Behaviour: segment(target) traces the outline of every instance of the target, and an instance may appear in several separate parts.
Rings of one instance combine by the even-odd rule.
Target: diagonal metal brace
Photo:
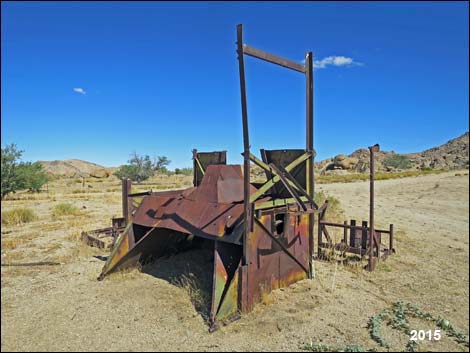
[[[276,171],[271,168],[271,166],[265,163],[261,160],[257,158],[257,157],[250,153],[250,157],[249,155],[250,160],[260,167],[266,171],[270,174],[277,175]],[[295,184],[288,180],[292,187],[297,188],[300,193],[302,188],[300,185],[299,187],[295,185]],[[273,176],[271,176],[268,180],[267,182],[270,182],[273,178]],[[273,185],[275,184],[274,182]]]
[[[292,195],[298,205],[306,212],[307,208],[297,193],[290,185],[286,177],[283,172],[278,169],[273,163],[268,164],[275,172],[279,177],[281,181],[290,194]]]
[[[253,202],[261,196],[266,192],[275,184],[280,181],[280,176],[276,175],[271,179],[269,180],[254,193],[250,195],[250,202]],[[293,169],[297,166],[311,157],[312,153],[313,152],[306,152],[293,161],[287,166],[286,165],[285,170],[289,172],[289,171]],[[250,154],[250,159],[252,159]],[[266,166],[263,162],[260,163],[262,163]]]
[[[297,258],[289,252],[281,242],[257,219],[259,218],[254,217],[254,219],[257,224],[272,240],[276,242],[276,243],[283,251],[285,253],[294,261],[308,274],[309,272],[305,266],[297,260]]]
[[[194,159],[196,162],[202,173],[202,175],[205,175],[205,171],[200,162],[198,158],[197,157],[196,155],[194,158]]]
[[[290,180],[291,183],[295,185],[297,189],[302,195],[306,197],[311,204],[317,209],[319,208],[315,201],[313,199],[307,192],[298,182],[292,175],[281,166],[277,166],[280,172],[284,175],[286,179]]]

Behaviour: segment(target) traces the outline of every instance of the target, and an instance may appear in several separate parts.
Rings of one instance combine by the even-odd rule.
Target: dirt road
[[[105,209],[100,208],[104,199],[99,195],[85,199],[72,199],[86,207],[83,218],[69,227],[52,226],[40,222],[2,229],[2,262],[59,261],[63,265],[32,267],[1,267],[1,349],[7,351],[69,350],[86,351],[96,350],[113,351],[135,350],[152,351],[251,351],[272,350],[295,351],[310,341],[336,346],[357,344],[365,348],[383,350],[370,337],[367,326],[370,317],[398,300],[414,303],[424,311],[444,317],[468,336],[469,328],[469,178],[462,173],[448,173],[376,182],[376,223],[380,226],[395,225],[397,253],[372,273],[321,262],[316,263],[317,279],[299,282],[286,289],[276,291],[251,313],[210,335],[201,315],[196,311],[186,290],[174,284],[180,271],[191,271],[183,254],[175,262],[163,260],[155,263],[157,270],[116,274],[101,282],[95,281],[104,263],[92,255],[107,255],[97,250],[82,249],[73,234],[82,229],[89,229],[96,225],[105,226],[107,217],[119,213],[119,198],[114,196],[107,199]],[[368,182],[317,185],[317,189],[339,198],[348,218],[368,220]],[[420,350],[469,351],[445,334],[439,342],[422,342]],[[409,338],[386,327],[383,334],[392,344],[392,350],[403,350]],[[21,203],[34,208],[42,215],[48,214],[41,202],[32,200]],[[435,329],[431,324],[418,320],[412,322],[416,329]],[[4,250],[4,241],[11,241],[15,237],[26,239]],[[2,202],[2,211],[16,206],[15,201]]]

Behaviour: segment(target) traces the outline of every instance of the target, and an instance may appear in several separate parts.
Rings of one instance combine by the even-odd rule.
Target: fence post
[[[365,250],[367,249],[368,227],[368,222],[366,221],[362,221],[362,225],[361,242],[361,255],[362,257],[362,252],[363,248]],[[369,245],[371,247],[373,247],[373,240],[372,240]]]
[[[356,242],[356,220],[351,220],[350,223],[351,227],[350,232],[350,247],[357,247]]]

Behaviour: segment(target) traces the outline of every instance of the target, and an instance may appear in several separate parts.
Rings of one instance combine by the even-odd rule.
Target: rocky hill
[[[76,159],[72,159],[68,160],[40,161],[40,162],[47,173],[53,175],[57,176],[74,177],[95,177],[99,178],[108,177],[112,172],[112,168],[107,168],[100,165],[94,163]]]
[[[398,154],[392,151],[381,151],[376,154],[375,164],[378,171],[392,171],[412,169],[468,169],[469,165],[469,132],[468,132],[440,146],[429,149],[422,152],[403,154]],[[359,172],[363,173],[369,171],[369,149],[359,149],[348,155],[338,155],[333,158],[327,159],[316,163],[316,168],[321,174],[336,173]]]
[[[376,170],[381,171],[393,171],[411,169],[468,169],[469,165],[469,131],[461,136],[451,140],[440,146],[429,149],[422,152],[405,154],[398,154],[392,151],[381,151],[376,154]],[[100,178],[107,177],[113,173],[117,168],[110,168],[86,161],[75,159],[70,160],[40,161],[47,173],[58,176],[73,177],[95,177]],[[348,155],[340,155],[315,163],[315,169],[321,174],[335,173],[339,174],[353,172],[365,173],[369,171],[369,153],[368,149],[359,149]],[[263,170],[253,165],[252,170],[252,175],[255,180],[261,180],[265,178]]]
[[[426,150],[420,153],[415,153],[404,155],[411,160],[412,160],[413,164],[421,169],[425,168],[440,169],[459,169],[468,168],[469,164],[469,131],[463,135],[447,142],[446,144]]]

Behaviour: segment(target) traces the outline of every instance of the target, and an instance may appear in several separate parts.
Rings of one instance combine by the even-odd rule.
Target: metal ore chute
[[[237,41],[240,81],[244,146],[244,165],[226,165],[226,151],[212,152],[193,151],[193,186],[187,189],[157,192],[132,193],[130,180],[123,180],[123,217],[113,219],[113,227],[82,234],[83,239],[94,245],[104,247],[100,234],[113,235],[113,242],[111,252],[98,279],[102,280],[112,272],[132,267],[163,256],[203,246],[213,253],[212,289],[209,319],[211,330],[215,330],[220,323],[227,323],[239,317],[241,313],[251,311],[265,294],[303,279],[313,277],[314,233],[314,214],[318,215],[318,232],[317,257],[321,257],[322,249],[338,245],[332,244],[326,226],[344,227],[345,237],[341,247],[348,246],[346,233],[349,228],[351,241],[347,250],[362,256],[368,252],[375,260],[392,252],[392,240],[393,228],[390,228],[390,247],[385,249],[380,242],[380,235],[388,232],[374,230],[374,250],[367,247],[372,235],[367,225],[360,227],[353,225],[330,223],[323,220],[328,203],[318,207],[313,199],[314,191],[313,168],[314,157],[313,142],[313,59],[311,51],[306,53],[304,65],[262,51],[243,44],[242,25],[237,25]],[[260,150],[261,160],[250,153],[244,67],[244,54],[303,73],[306,80],[306,149]],[[250,166],[252,162],[264,170],[268,181],[262,183],[250,182]],[[325,244],[321,238],[324,233],[327,239]],[[356,234],[362,234],[362,238],[356,240]],[[137,198],[141,199],[140,203],[134,202]]]

